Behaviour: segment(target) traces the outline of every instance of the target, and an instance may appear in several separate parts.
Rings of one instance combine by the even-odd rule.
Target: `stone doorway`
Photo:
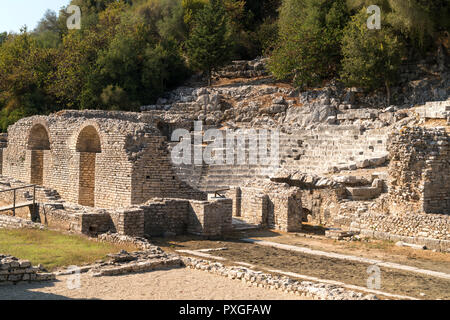
[[[44,178],[45,156],[46,151],[50,150],[50,144],[48,132],[46,128],[42,124],[38,124],[33,126],[30,132],[28,140],[28,148],[30,151],[30,183],[38,185],[44,185]]]
[[[101,145],[100,138],[94,126],[86,126],[80,133],[77,140],[76,150],[79,154],[79,179],[78,202],[81,205],[95,207],[95,196],[96,174],[96,162],[97,154],[101,152]]]

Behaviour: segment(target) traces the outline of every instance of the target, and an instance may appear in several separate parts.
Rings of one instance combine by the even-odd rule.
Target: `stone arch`
[[[38,185],[43,185],[44,179],[45,153],[48,150],[50,150],[50,141],[49,137],[48,130],[44,124],[38,123],[33,125],[28,135],[27,148],[30,153],[30,183]]]
[[[82,128],[78,135],[76,143],[76,150],[79,155],[79,180],[78,203],[81,205],[95,207],[95,195],[96,173],[96,160],[97,154],[102,152],[101,141],[97,126],[92,124],[88,124]]]
[[[33,125],[29,133],[28,138],[28,142],[27,144],[28,150],[50,150],[50,141],[48,131],[46,127],[42,124],[38,123],[34,125]]]
[[[77,138],[76,147],[76,151],[78,152],[97,153],[101,153],[101,141],[100,136],[98,133],[98,129],[93,125],[85,125],[79,133]]]

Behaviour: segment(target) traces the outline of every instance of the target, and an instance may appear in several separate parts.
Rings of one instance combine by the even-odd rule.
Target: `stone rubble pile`
[[[341,125],[355,125],[370,129],[377,129],[393,125],[401,120],[403,126],[416,120],[411,112],[403,112],[414,106],[425,102],[448,99],[448,86],[449,72],[443,71],[440,77],[425,72],[417,73],[410,73],[407,67],[403,72],[408,75],[403,79],[403,85],[392,88],[392,95],[397,97],[396,105],[386,106],[385,94],[382,90],[369,95],[360,88],[346,88],[337,81],[332,81],[322,88],[303,91],[287,86],[279,85],[272,78],[261,79],[257,77],[268,75],[265,66],[267,59],[259,59],[252,61],[235,61],[215,74],[216,79],[225,78],[239,80],[243,78],[253,78],[252,82],[233,83],[212,87],[180,87],[160,98],[155,105],[141,107],[143,111],[165,111],[159,116],[170,122],[185,120],[204,120],[207,125],[226,125],[230,127],[281,127],[288,131],[294,128],[315,128],[318,124]]]
[[[152,246],[152,248],[142,251],[138,251],[130,253],[124,250],[123,250],[116,254],[111,254],[107,255],[108,259],[105,261],[99,261],[94,264],[83,266],[79,269],[81,273],[86,273],[93,277],[112,276],[134,273],[145,272],[164,269],[182,267],[182,261],[178,255],[170,254],[165,253],[162,249],[156,246]],[[61,270],[56,273],[58,275],[67,275],[75,273],[73,269],[69,269],[67,270]]]
[[[136,246],[142,250],[158,251],[158,249],[161,250],[161,249],[151,244],[147,239],[140,237],[134,237],[126,235],[122,235],[117,233],[116,233],[109,232],[98,235],[97,239],[100,241],[121,244],[127,243],[132,244]]]
[[[129,253],[125,251],[121,251],[119,254],[109,255],[110,260],[106,262],[95,265],[89,271],[93,277],[110,276],[140,272],[145,272],[170,268],[174,268],[182,266],[182,262],[179,256],[165,253],[159,247],[154,247],[153,249],[144,251]]]
[[[29,282],[50,281],[55,280],[55,274],[51,273],[43,272],[43,268],[39,267],[33,267],[29,260],[21,260],[15,257],[8,255],[4,255],[0,254],[0,285],[8,285]]]
[[[216,274],[233,279],[239,280],[252,286],[275,290],[279,290],[288,293],[294,294],[319,300],[379,300],[375,295],[352,291],[335,285],[320,283],[316,283],[309,281],[297,281],[285,276],[278,276],[252,270],[244,267],[236,266],[227,267],[220,263],[203,260],[187,257],[182,257],[183,262],[188,268],[201,270]]]
[[[240,60],[234,61],[230,64],[213,73],[213,77],[218,78],[252,78],[266,76],[269,74],[266,69],[267,58],[258,58],[251,61]]]

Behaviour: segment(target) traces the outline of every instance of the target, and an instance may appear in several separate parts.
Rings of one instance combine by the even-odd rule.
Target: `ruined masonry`
[[[247,228],[268,228],[288,232],[301,231],[303,221],[376,238],[425,245],[430,248],[445,251],[450,249],[450,99],[441,93],[446,92],[445,74],[432,81],[434,97],[414,86],[416,79],[408,78],[412,73],[405,73],[408,83],[404,90],[395,89],[405,103],[400,106],[380,107],[382,102],[378,96],[367,96],[357,88],[344,88],[333,82],[323,88],[302,92],[270,78],[264,68],[265,59],[252,61],[237,61],[214,74],[218,84],[208,88],[195,84],[178,88],[160,98],[156,105],[142,107],[141,113],[67,110],[48,116],[36,116],[23,119],[9,127],[7,135],[0,136],[1,174],[0,191],[35,184],[37,205],[31,206],[32,190],[24,189],[16,192],[15,202],[25,206],[16,210],[14,218],[6,206],[0,216],[0,227],[35,227],[41,225],[95,236],[110,232],[131,236],[167,236],[186,233],[212,237]],[[229,164],[172,164],[170,154],[179,141],[171,141],[172,132],[182,128],[188,130],[192,147],[197,138],[203,139],[202,152],[214,142],[204,136],[206,129],[220,130],[226,142],[223,146],[211,148],[214,154],[229,149],[248,158],[252,150],[250,143],[227,145],[227,134],[239,133],[245,141],[252,130],[276,130],[279,134],[279,165],[261,163]],[[12,192],[0,193],[0,200],[6,205],[14,201]],[[204,124],[201,132],[194,131],[194,120]],[[267,145],[268,153],[275,146]]]

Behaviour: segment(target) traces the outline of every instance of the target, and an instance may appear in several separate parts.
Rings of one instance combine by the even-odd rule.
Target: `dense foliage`
[[[436,45],[448,43],[449,19],[449,8],[444,0],[335,0],[331,1],[321,0],[284,0],[281,7],[279,21],[279,38],[271,57],[270,69],[278,79],[289,79],[299,86],[311,86],[318,85],[324,80],[339,75],[347,85],[375,89],[385,85],[389,96],[389,86],[395,82],[395,76],[403,58],[425,54],[435,50]],[[381,10],[381,30],[369,29],[366,22],[373,13],[368,13],[367,8],[371,5],[377,5]],[[409,48],[411,52],[406,52],[404,48]]]
[[[47,11],[34,30],[22,29],[20,33],[0,33],[0,130],[6,130],[7,126],[24,116],[48,113],[66,108],[85,109],[138,110],[139,106],[153,103],[165,91],[180,84],[194,72],[201,71],[208,75],[216,68],[233,59],[251,59],[261,55],[271,56],[269,66],[276,79],[291,80],[296,86],[315,86],[332,77],[340,77],[347,85],[360,86],[371,90],[380,87],[388,88],[395,83],[399,64],[404,60],[434,52],[438,45],[448,46],[449,16],[447,0],[220,0],[71,0],[68,5],[73,4],[82,8],[81,30],[67,30],[68,15],[63,7],[59,13]],[[367,6],[378,4],[382,11],[382,30],[370,30],[366,28]]]
[[[69,15],[63,7],[59,14],[48,10],[35,29],[31,31],[23,28],[19,34],[0,33],[0,127],[2,131],[22,117],[34,114],[45,114],[65,108],[86,109],[138,110],[139,106],[151,104],[165,91],[181,83],[196,70],[208,72],[231,59],[250,58],[262,54],[264,41],[260,39],[259,26],[265,24],[275,24],[277,1],[271,0],[258,1],[230,0],[214,1],[213,5],[207,0],[73,0],[67,3],[79,6],[82,14],[80,30],[68,30],[67,25]]]

